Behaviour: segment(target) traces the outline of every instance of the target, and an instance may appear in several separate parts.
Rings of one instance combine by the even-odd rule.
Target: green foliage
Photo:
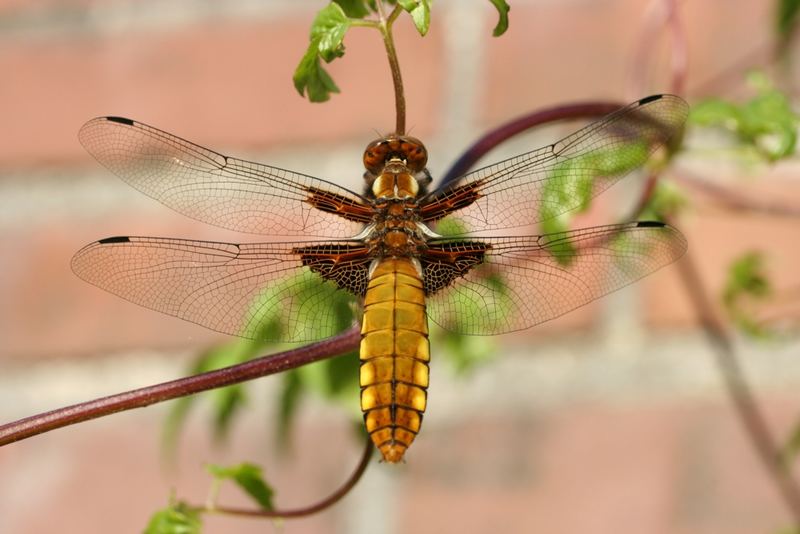
[[[789,435],[789,437],[782,448],[780,458],[781,458],[781,462],[785,469],[790,470],[794,461],[800,456],[800,420],[798,420]]]
[[[748,81],[756,88],[757,95],[743,104],[733,103],[720,98],[711,98],[697,104],[692,109],[689,116],[689,121],[698,126],[722,128],[734,134],[738,138],[740,150],[771,162],[790,156],[795,152],[797,141],[797,129],[800,124],[800,117],[793,111],[789,97],[777,89],[761,73],[753,73]]]
[[[339,5],[346,15],[347,17],[351,18],[360,19],[365,17],[371,13],[370,9],[363,0],[334,0],[335,3]]]
[[[310,44],[294,73],[293,78],[294,86],[302,97],[305,93],[311,102],[324,102],[330,98],[330,93],[338,93],[339,89],[320,63],[320,59],[324,59],[327,64],[344,54],[343,38],[350,25],[350,20],[343,9],[338,3],[332,2],[318,13],[312,24],[310,32]]]
[[[204,394],[211,402],[211,418],[214,437],[217,442],[223,442],[227,437],[236,415],[246,404],[247,399],[246,388],[242,385],[238,384],[216,389]],[[188,373],[194,375],[241,363],[259,355],[265,344],[242,339],[212,347],[200,354]],[[171,456],[176,449],[179,436],[193,407],[200,396],[193,395],[173,401],[162,432],[162,441],[166,453]]]
[[[539,210],[541,218],[540,227],[543,233],[560,235],[560,237],[554,236],[548,248],[559,263],[568,266],[575,257],[575,247],[563,234],[568,230],[571,217],[588,209],[592,200],[594,178],[624,174],[644,164],[649,156],[647,143],[642,140],[636,140],[613,149],[592,151],[580,157],[573,158],[555,166],[545,181]],[[575,205],[575,199],[579,200],[576,208],[565,213],[563,205]],[[593,173],[585,172],[591,168]]]
[[[381,28],[380,20],[366,18],[377,11],[376,0],[334,0],[318,12],[311,26],[308,47],[295,70],[293,77],[294,86],[301,96],[305,96],[312,102],[323,102],[329,100],[331,94],[340,92],[338,87],[323,66],[322,61],[328,63],[344,55],[345,49],[343,41],[348,30],[354,26]],[[430,27],[431,0],[384,0],[386,4],[398,6],[410,15],[416,28],[421,35],[426,35]],[[505,0],[489,0],[498,11],[499,20],[493,31],[494,36],[501,36],[508,28],[508,13],[510,8]]]
[[[437,347],[437,352],[447,355],[447,359],[457,376],[466,376],[479,366],[493,359],[497,352],[497,345],[492,336],[467,336],[439,328],[433,328],[431,332],[431,344]]]
[[[669,182],[659,179],[640,215],[641,219],[648,220],[664,221],[679,214],[688,206],[688,200],[678,186],[673,182]]]
[[[494,5],[497,10],[499,15],[499,19],[497,24],[493,30],[493,36],[498,37],[505,33],[507,31],[509,22],[508,17],[508,12],[510,11],[510,7],[505,0],[488,0]]]
[[[779,38],[784,39],[788,39],[796,30],[797,25],[800,18],[800,0],[779,0],[776,15],[776,28]]]
[[[404,10],[410,14],[418,31],[422,36],[426,35],[430,24],[430,4],[429,0],[397,0],[397,2]]]
[[[176,503],[172,503],[167,507],[154,513],[144,531],[144,534],[201,534],[202,523],[198,511],[181,502]]]
[[[263,480],[261,467],[248,463],[242,463],[234,466],[226,467],[211,465],[207,466],[209,473],[214,477],[217,484],[225,480],[229,480],[233,482],[259,505],[263,510],[268,511],[275,510],[272,501],[274,493],[273,489]]]
[[[724,307],[734,323],[746,334],[755,337],[766,337],[770,332],[753,317],[749,304],[755,301],[763,301],[771,295],[771,285],[764,271],[763,256],[757,252],[750,252],[735,260],[729,268],[727,280],[723,292],[722,299]]]

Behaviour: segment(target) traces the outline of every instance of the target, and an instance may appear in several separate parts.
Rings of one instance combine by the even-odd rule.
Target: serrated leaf
[[[332,2],[318,13],[313,22],[310,32],[310,45],[295,70],[293,77],[294,86],[301,96],[307,96],[311,102],[323,102],[329,99],[331,93],[338,93],[339,89],[320,62],[320,57],[328,63],[344,54],[343,38],[350,26],[350,21],[340,5]]]
[[[360,19],[363,18],[370,13],[370,11],[363,0],[334,0],[334,2],[340,6],[346,15],[347,17]]]
[[[328,63],[337,57],[341,57],[344,53],[343,40],[344,36],[349,28],[351,23],[344,11],[337,3],[332,3],[320,10],[312,23],[310,34],[310,40],[312,43],[316,42],[319,55]]]
[[[510,7],[505,0],[489,0],[498,11],[499,19],[497,24],[493,30],[493,36],[498,37],[506,32],[509,24],[508,13],[510,11]]]
[[[144,531],[144,534],[201,534],[202,523],[199,513],[195,510],[189,507],[184,503],[177,503],[154,513]]]
[[[429,0],[398,0],[398,4],[411,15],[413,21],[419,33],[423,36],[427,34],[430,24],[430,5]]]
[[[262,509],[269,511],[274,509],[272,499],[274,495],[274,491],[264,480],[262,476],[262,470],[259,466],[245,462],[235,466],[225,467],[214,465],[207,466],[208,471],[218,480],[231,480],[260,505]]]

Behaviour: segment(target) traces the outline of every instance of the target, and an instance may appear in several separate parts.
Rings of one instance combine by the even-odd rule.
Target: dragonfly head
[[[427,150],[421,141],[413,137],[405,136],[390,135],[370,143],[365,150],[363,159],[365,167],[369,173],[377,176],[391,160],[398,160],[405,164],[411,173],[415,174],[424,170],[427,162]]]
[[[366,170],[364,177],[371,192],[376,198],[393,196],[408,197],[415,197],[428,186],[431,180],[430,176],[425,167],[427,160],[427,151],[421,141],[412,137],[391,135],[371,142],[365,150],[363,159]]]

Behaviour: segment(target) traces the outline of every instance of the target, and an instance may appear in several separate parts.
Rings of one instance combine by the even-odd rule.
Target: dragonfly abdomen
[[[399,462],[419,431],[426,403],[429,374],[429,345],[424,290],[417,270],[409,258],[382,259],[373,271],[365,297],[360,354],[361,406],[370,437],[387,462]]]

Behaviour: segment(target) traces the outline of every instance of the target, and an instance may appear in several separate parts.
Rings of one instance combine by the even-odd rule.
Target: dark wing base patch
[[[427,295],[431,295],[453,283],[456,279],[465,275],[474,267],[484,262],[487,251],[492,248],[490,244],[477,241],[448,241],[436,244],[430,244],[421,258],[421,262],[423,269],[423,286]]]
[[[364,296],[369,282],[369,267],[371,260],[368,248],[362,245],[336,244],[324,244],[293,248],[291,252],[299,257],[303,265],[327,280],[333,281],[339,288],[344,289],[358,296]]]

